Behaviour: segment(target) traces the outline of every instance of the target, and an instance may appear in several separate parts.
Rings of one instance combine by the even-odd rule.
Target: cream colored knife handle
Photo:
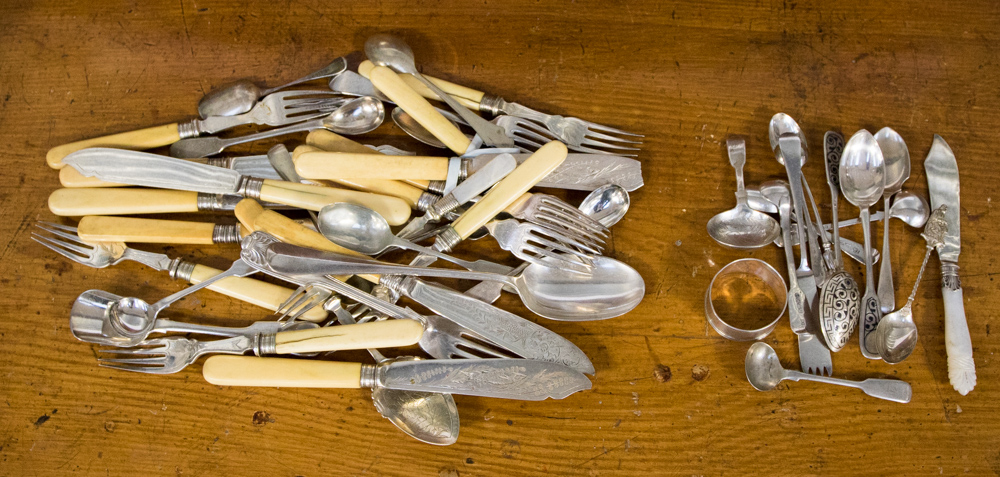
[[[199,222],[121,217],[95,216],[84,216],[78,224],[78,234],[81,239],[88,242],[122,242],[188,244],[214,244],[213,237],[216,224]]]
[[[424,190],[400,181],[380,179],[354,179],[330,178],[329,181],[357,190],[379,194],[397,197],[405,201],[412,209],[416,209],[419,202],[424,194]],[[309,152],[323,152],[323,150],[309,145],[300,145],[295,148],[292,155],[294,161],[303,154]],[[372,151],[369,147],[360,146],[367,150]]]
[[[362,364],[358,363],[348,363],[328,361],[246,356],[227,356],[215,355],[206,359],[203,368],[203,375],[206,381],[212,384],[230,386],[285,387],[314,388],[360,388]]]
[[[510,205],[562,163],[565,159],[568,152],[566,147],[562,142],[552,141],[540,148],[489,191],[481,200],[471,207],[451,225],[461,239],[465,239]]]
[[[196,192],[153,189],[124,188],[106,189],[97,189],[81,188],[79,189],[58,189],[51,194],[48,201],[49,208],[55,215],[64,216],[147,214],[198,212]]]
[[[455,153],[460,155],[465,154],[471,141],[452,123],[443,116],[424,98],[407,85],[395,72],[386,67],[376,66],[371,70],[370,77],[373,84],[382,92]]]
[[[365,257],[364,255],[337,245],[327,239],[319,233],[309,229],[276,212],[264,209],[257,201],[250,199],[244,199],[237,204],[234,212],[239,221],[249,230],[266,232],[281,241],[290,244],[359,257]],[[361,277],[378,284],[379,277],[374,275],[362,275]],[[337,277],[344,280],[348,277]]]
[[[942,289],[945,317],[945,336],[949,379],[955,390],[962,395],[966,395],[975,387],[977,380],[972,345],[964,308],[963,293],[960,282],[957,265],[948,263],[942,263],[942,274],[943,284]]]
[[[83,175],[73,167],[65,167],[59,170],[59,177],[61,185],[68,188],[89,188],[112,187],[125,187],[130,185],[102,181],[94,177],[89,177]]]
[[[306,144],[325,151],[332,152],[345,152],[375,155],[381,155],[381,153],[373,149],[324,129],[310,132],[306,140]],[[424,180],[406,180],[401,182],[420,188],[422,190],[427,190],[429,186],[428,181]]]
[[[480,102],[486,93],[426,75],[422,75],[427,79],[436,85],[443,91],[447,93],[464,106],[474,111],[480,110]],[[399,75],[406,84],[419,94],[427,99],[440,100],[440,98],[423,83],[413,76],[408,74]],[[375,65],[370,60],[365,60],[358,67],[359,74],[367,78]]]
[[[358,154],[320,151],[302,153],[295,161],[296,170],[302,177],[312,179],[387,179],[391,180],[402,179],[442,180],[447,178],[449,159],[444,157],[420,156],[397,156]]]
[[[377,212],[385,218],[390,225],[403,225],[409,218],[412,210],[407,203],[401,199],[384,195],[327,187],[293,183],[282,181],[265,180],[260,192],[261,200],[289,205],[309,210],[318,211],[327,205],[338,202],[346,202],[367,207]]]
[[[237,277],[228,277],[210,285],[206,288],[231,297],[275,312],[295,291],[288,288],[251,278]],[[195,265],[188,280],[192,284],[197,284],[221,273],[221,270],[201,265]],[[321,307],[314,307],[303,314],[300,318],[311,322],[323,322],[326,318],[328,313]]]
[[[164,125],[74,142],[54,147],[48,151],[46,159],[49,166],[56,169],[60,169],[64,167],[62,160],[66,155],[81,149],[93,147],[110,147],[137,150],[142,150],[165,146],[175,143],[181,139],[178,123]]]
[[[398,320],[377,321],[359,324],[341,325],[276,333],[276,352],[280,354],[325,352],[331,351],[402,347],[416,344],[423,334],[423,326],[415,320],[402,319]]]

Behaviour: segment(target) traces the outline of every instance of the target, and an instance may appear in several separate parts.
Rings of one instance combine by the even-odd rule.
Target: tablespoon
[[[753,387],[760,391],[771,391],[783,380],[801,381],[805,380],[858,388],[870,396],[900,403],[908,403],[912,395],[912,390],[910,385],[904,381],[899,380],[881,379],[870,378],[863,381],[856,381],[813,375],[783,368],[773,348],[762,342],[756,342],[748,350],[745,361],[745,371],[748,380]]]
[[[347,102],[325,117],[284,127],[276,128],[254,134],[233,138],[203,137],[184,139],[173,144],[170,149],[170,156],[181,158],[199,158],[218,153],[230,146],[297,132],[325,129],[341,134],[350,135],[364,134],[377,128],[384,121],[385,111],[381,101],[370,97],[362,97]]]
[[[737,138],[728,138],[727,145],[730,162],[736,171],[737,183],[737,206],[733,209],[716,215],[709,220],[707,226],[708,234],[719,243],[725,246],[738,249],[753,249],[762,247],[773,241],[780,233],[779,225],[773,218],[763,213],[753,210],[749,207],[743,177],[743,168],[746,158],[744,140]]]
[[[412,51],[408,45],[400,39],[387,34],[378,34],[368,38],[365,44],[365,52],[369,59],[377,65],[390,67],[397,72],[412,75],[422,82],[471,126],[482,139],[486,145],[501,147],[509,147],[514,145],[513,140],[506,135],[503,128],[486,120],[464,107],[450,95],[444,92],[436,85],[425,78],[416,67]]]
[[[200,117],[205,118],[211,116],[231,116],[247,112],[255,105],[258,99],[269,94],[294,85],[314,80],[338,75],[346,71],[347,65],[346,59],[341,57],[319,70],[289,83],[276,87],[263,90],[251,81],[244,79],[208,93],[199,102],[198,109]]]
[[[925,255],[911,293],[905,305],[899,310],[885,315],[879,323],[875,333],[870,334],[868,339],[872,341],[870,347],[876,349],[885,362],[891,364],[896,364],[906,359],[912,352],[916,345],[918,336],[917,329],[912,317],[912,304],[915,299],[916,293],[931,252],[943,243],[947,230],[947,222],[944,217],[947,207],[943,205],[932,214],[922,235],[927,242]]]
[[[852,136],[846,145],[840,162],[839,175],[841,189],[846,199],[860,209],[860,220],[863,228],[865,256],[866,291],[862,299],[863,324],[860,341],[862,354],[869,359],[881,359],[876,351],[869,348],[867,338],[875,329],[882,315],[876,290],[871,257],[868,251],[871,247],[870,216],[869,208],[876,203],[883,193],[885,176],[885,169],[882,153],[873,135],[866,130],[860,130]]]
[[[451,262],[470,270],[504,274],[510,272],[513,268],[482,260],[472,262],[459,259],[438,251],[412,243],[393,234],[387,221],[378,213],[366,207],[348,203],[334,203],[323,208],[318,217],[318,229],[326,238],[343,247],[370,256],[377,255],[393,247],[411,250]]]
[[[901,190],[903,184],[908,178],[910,174],[910,159],[907,147],[900,135],[890,128],[884,127],[875,134],[875,138],[883,154],[885,169],[885,187],[883,193],[884,210],[891,210],[890,206],[893,196]],[[878,294],[882,312],[887,313],[895,309],[895,289],[893,282],[891,264],[889,253],[889,220],[884,221],[882,260],[879,271]]]

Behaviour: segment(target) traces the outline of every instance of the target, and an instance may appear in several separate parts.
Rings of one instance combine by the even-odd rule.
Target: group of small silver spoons
[[[931,251],[944,240],[947,227],[943,207],[931,213],[924,197],[900,189],[910,175],[910,157],[904,140],[893,130],[885,127],[874,135],[861,129],[846,142],[840,134],[828,131],[824,138],[825,173],[832,199],[832,224],[824,227],[817,204],[801,169],[809,156],[805,136],[796,122],[785,113],[777,113],[769,123],[769,140],[777,161],[785,167],[789,181],[768,181],[749,191],[744,184],[745,143],[740,137],[727,140],[730,162],[737,172],[737,207],[712,217],[707,223],[708,234],[721,245],[737,249],[759,249],[773,242],[784,247],[789,281],[786,306],[793,331],[800,335],[800,355],[804,372],[783,370],[774,350],[762,341],[754,344],[746,354],[746,376],[754,388],[763,391],[772,389],[782,380],[810,380],[855,387],[872,396],[903,403],[910,401],[910,385],[900,380],[870,379],[860,382],[831,378],[822,374],[833,374],[828,351],[839,351],[846,345],[863,315],[860,345],[863,356],[895,364],[907,359],[917,344],[917,331],[910,309]],[[905,305],[896,311],[888,239],[890,218],[898,218],[911,227],[925,227],[923,235],[928,248],[912,291]],[[812,359],[803,347],[801,335],[812,331],[826,345],[826,364],[816,369],[805,365]],[[866,291],[862,296],[855,278],[844,270],[842,247],[861,252],[847,254],[865,264]],[[861,211],[859,220],[841,222],[838,218],[838,192]],[[861,222],[865,242],[861,247],[840,237],[839,228]],[[870,222],[882,218],[884,226],[882,254],[872,249]],[[873,218],[869,209],[881,198],[885,206],[881,215]],[[792,244],[798,243],[801,261],[796,270]],[[873,263],[882,258],[877,288],[873,271]],[[769,329],[744,339],[761,339]],[[768,214],[779,213],[780,222]]]

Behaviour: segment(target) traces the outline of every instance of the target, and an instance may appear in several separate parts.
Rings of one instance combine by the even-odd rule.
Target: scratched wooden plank
[[[357,4],[308,0],[239,3],[182,0],[105,4],[47,1],[0,5],[0,135],[5,146],[5,179],[0,185],[0,310],[0,407],[0,466],[9,474],[166,474],[395,475],[792,473],[796,474],[999,473],[997,338],[989,319],[1000,307],[994,279],[998,250],[991,198],[1000,174],[993,158],[1000,90],[996,2],[838,2],[827,5],[771,1],[740,4],[715,0],[672,4],[652,1],[581,2],[385,2]],[[83,289],[98,288],[154,299],[182,286],[135,263],[99,271],[64,262],[30,240],[32,222],[53,219],[45,200],[59,182],[43,160],[46,149],[63,142],[190,118],[198,98],[213,87],[245,76],[270,85],[290,80],[340,55],[358,51],[368,34],[394,30],[412,43],[424,71],[559,114],[577,115],[646,134],[642,162],[646,186],[634,194],[630,213],[613,231],[611,254],[633,265],[646,279],[647,297],[632,314],[602,323],[559,323],[533,317],[514,297],[505,296],[499,304],[567,336],[588,353],[597,369],[593,390],[559,401],[536,403],[457,397],[463,424],[460,441],[445,449],[411,441],[376,413],[366,391],[221,388],[203,382],[198,364],[177,375],[157,377],[102,370],[94,365],[95,347],[73,340],[66,323],[70,303]],[[906,138],[915,164],[906,189],[927,193],[921,162],[935,132],[944,136],[955,151],[962,171],[963,282],[979,377],[977,389],[962,398],[947,383],[938,274],[933,259],[914,310],[922,341],[911,358],[897,367],[862,359],[854,342],[834,358],[838,377],[894,376],[913,383],[913,403],[900,405],[875,401],[855,391],[797,382],[763,394],[748,387],[741,363],[747,344],[726,341],[707,328],[701,308],[705,285],[723,263],[750,255],[783,266],[776,247],[747,253],[722,249],[707,238],[703,224],[715,213],[732,206],[734,181],[721,146],[728,133],[748,136],[748,184],[782,177],[782,167],[772,160],[764,136],[768,119],[777,111],[790,112],[806,129],[813,156],[805,172],[821,200],[829,198],[815,160],[824,130],[893,127]],[[267,314],[205,291],[171,309],[172,316],[235,326]],[[899,288],[909,289],[922,256],[922,239],[900,223],[892,223],[893,258]],[[149,247],[221,268],[237,256],[236,247]],[[783,322],[767,340],[791,367],[796,366],[794,336]],[[388,124],[365,139],[421,150]],[[484,241],[463,245],[462,256],[510,260]],[[263,152],[267,143],[233,150]],[[857,213],[842,201],[843,218]]]

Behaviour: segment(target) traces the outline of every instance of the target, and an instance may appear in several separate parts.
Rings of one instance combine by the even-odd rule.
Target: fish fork
[[[32,231],[32,239],[53,251],[72,261],[95,268],[104,268],[125,261],[136,261],[159,271],[168,271],[171,278],[195,284],[222,273],[222,271],[180,259],[170,259],[167,255],[128,248],[124,242],[85,242],[78,235],[75,227],[46,222],[38,222],[35,226],[51,235],[43,235]],[[292,293],[290,289],[250,278],[232,278],[207,286],[212,290],[226,295],[274,311]],[[318,322],[326,319],[326,314],[320,309],[303,311],[299,316],[309,321]]]
[[[259,339],[239,336],[226,339],[210,341],[201,341],[179,337],[163,337],[144,341],[137,346],[128,348],[102,348],[97,351],[102,354],[98,359],[98,366],[121,370],[154,374],[172,374],[180,371],[203,355],[208,353],[229,354],[242,354],[250,349],[259,348]],[[107,356],[125,356],[112,358]]]

